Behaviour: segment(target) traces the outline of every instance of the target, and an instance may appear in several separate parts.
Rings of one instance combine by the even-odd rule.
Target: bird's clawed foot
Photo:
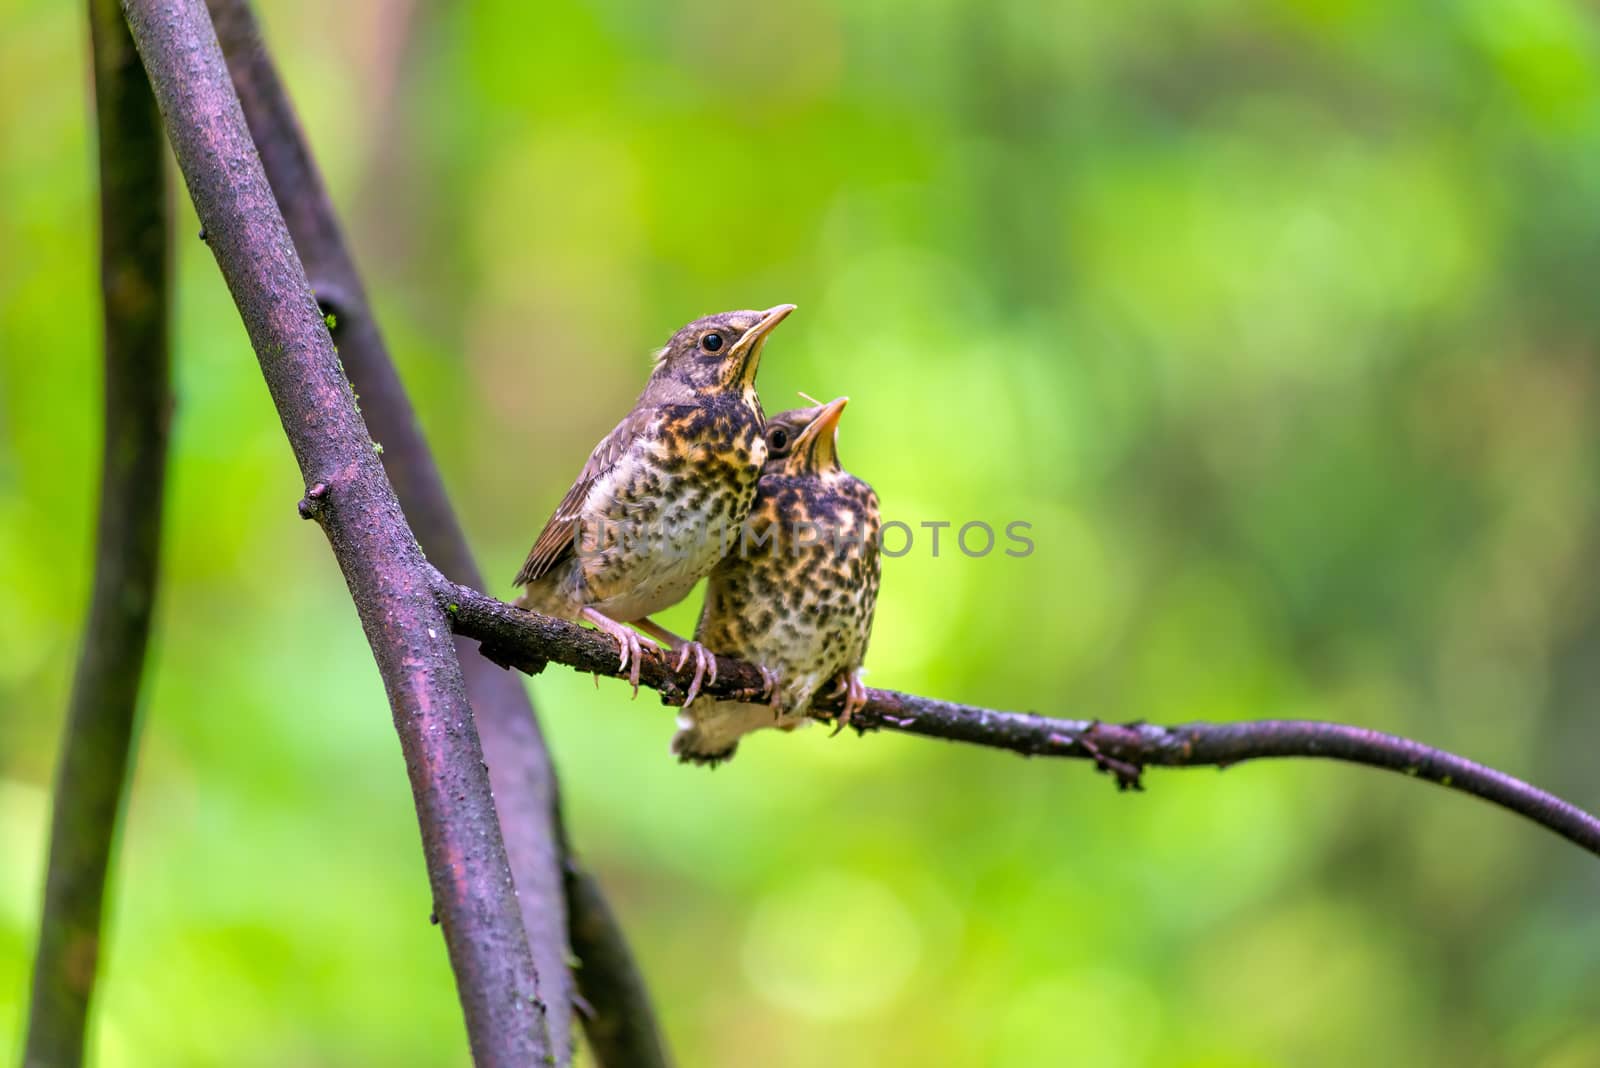
[[[683,641],[677,647],[678,654],[675,669],[680,675],[691,654],[695,663],[694,671],[684,699],[685,706],[692,703],[698,694],[703,681],[714,684],[717,679],[717,669],[716,656],[697,641]]]
[[[683,703],[686,707],[696,698],[703,682],[715,683],[717,676],[716,656],[697,641],[686,640],[646,617],[634,621],[634,625],[661,643],[666,650],[678,654],[675,671],[681,673],[690,656],[695,658],[695,669]]]
[[[761,694],[766,700],[776,719],[782,712],[781,701],[782,696],[781,685],[781,677],[778,672],[762,664],[756,664],[763,680],[763,687]]]
[[[628,679],[633,691],[633,697],[637,698],[640,682],[640,669],[642,653],[638,635],[630,628],[609,618],[591,607],[583,607],[581,617],[590,622],[599,630],[615,639],[619,646],[620,659],[618,671],[629,670]]]
[[[850,723],[855,713],[859,711],[866,705],[868,700],[867,690],[857,671],[842,672],[834,681],[834,685],[828,696],[836,699],[842,696],[843,706],[836,720],[836,726],[830,737],[839,733]]]

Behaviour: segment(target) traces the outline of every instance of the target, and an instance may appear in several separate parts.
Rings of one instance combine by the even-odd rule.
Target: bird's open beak
[[[797,308],[795,304],[780,304],[764,312],[760,320],[746,331],[734,345],[730,356],[742,360],[743,378],[746,382],[753,381],[764,342],[772,330]]]
[[[837,462],[836,444],[838,425],[843,411],[849,401],[849,397],[841,396],[827,403],[801,433],[795,444],[795,451],[810,458],[811,467],[819,469]]]

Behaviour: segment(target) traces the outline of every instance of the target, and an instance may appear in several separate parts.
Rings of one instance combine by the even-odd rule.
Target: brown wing
[[[513,584],[520,586],[535,581],[571,552],[578,519],[585,501],[595,482],[607,472],[647,427],[657,413],[653,407],[635,408],[594,449],[578,478],[560,502],[534,544]]]

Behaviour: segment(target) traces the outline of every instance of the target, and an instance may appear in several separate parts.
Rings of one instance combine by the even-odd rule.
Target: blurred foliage
[[[987,705],[1110,718],[1325,717],[1402,732],[1505,768],[1595,809],[1600,650],[1600,24],[1581,2],[936,2],[432,4],[264,3],[266,26],[364,262],[388,335],[497,594],[589,448],[630,403],[661,340],[696,314],[794,300],[802,309],[773,339],[761,380],[770,409],[798,391],[852,395],[842,453],[901,521],[1031,521],[1038,550],[1025,560],[918,549],[887,564],[870,681]],[[1151,775],[1147,795],[1121,796],[1091,770],[895,737],[758,736],[715,774],[672,763],[668,710],[558,669],[533,682],[580,843],[618,901],[684,1065],[1299,1065],[1600,1065],[1600,876],[1592,859],[1508,815],[1399,777],[1303,762]],[[294,515],[301,487],[239,324],[186,204],[179,234],[179,393],[165,591],[114,903],[95,1043],[99,1065],[463,1064],[463,1029],[428,897],[401,761],[372,663],[322,536]],[[57,736],[89,584],[99,405],[94,203],[82,19],[74,4],[0,0],[0,706],[0,1052],[18,1049]],[[693,600],[667,620],[692,627]]]

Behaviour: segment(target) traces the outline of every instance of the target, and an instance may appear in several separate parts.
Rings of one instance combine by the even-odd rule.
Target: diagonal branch
[[[332,317],[334,339],[372,437],[384,446],[383,463],[424,553],[445,573],[461,581],[482,584],[431,454],[417,426],[414,411],[392,363],[320,175],[247,0],[207,0],[229,68],[262,163],[321,308]],[[560,860],[551,827],[554,775],[522,684],[474,657],[460,657],[468,694],[478,722],[526,930],[535,959],[555,1049],[569,1047],[571,1005]]]
[[[851,725],[861,732],[882,729],[1008,750],[1024,755],[1087,759],[1114,775],[1120,788],[1141,789],[1144,767],[1223,767],[1253,759],[1279,757],[1331,759],[1394,771],[1475,796],[1519,814],[1600,856],[1600,818],[1502,772],[1402,737],[1342,724],[1287,720],[1187,724],[1169,727],[1142,723],[1116,725],[1093,720],[1067,720],[965,705],[874,688],[865,707],[854,715]],[[534,675],[553,661],[586,672],[618,677],[616,643],[594,631],[516,608],[466,587],[445,585],[446,606],[458,634],[480,640],[485,657]],[[758,669],[749,663],[719,656],[716,681],[702,688],[711,696],[760,701],[764,684]],[[646,655],[640,674],[641,685],[660,691],[664,703],[681,703],[686,680],[658,655]],[[819,718],[828,718],[840,708],[837,699],[818,699]]]
[[[94,585],[58,769],[43,909],[23,1064],[72,1066],[82,1062],[87,1018],[97,971],[104,891],[133,747],[136,712],[157,585],[171,396],[169,386],[169,226],[160,117],[116,0],[89,0],[88,9],[92,44],[100,169],[101,271],[104,329],[104,439]]]
[[[555,774],[523,683],[478,656],[470,640],[457,639],[466,686],[481,734],[502,829],[547,1012],[553,1048],[570,1049],[572,990],[568,945],[578,954],[577,987],[593,1013],[585,1021],[591,1044],[604,1065],[666,1065],[653,1012],[624,937],[596,882],[572,858],[561,825]],[[321,176],[247,0],[207,0],[262,164],[321,306],[333,316],[333,335],[372,436],[384,445],[383,462],[425,554],[450,578],[479,587],[484,585],[405,390],[388,353]],[[582,945],[602,947],[591,954]]]
[[[301,512],[320,521],[346,580],[385,685],[411,780],[437,915],[442,925],[476,1063],[501,1067],[555,1062],[480,746],[448,623],[434,595],[432,575],[379,461],[256,152],[203,0],[122,0],[129,23],[204,231],[246,326],[308,490]]]

